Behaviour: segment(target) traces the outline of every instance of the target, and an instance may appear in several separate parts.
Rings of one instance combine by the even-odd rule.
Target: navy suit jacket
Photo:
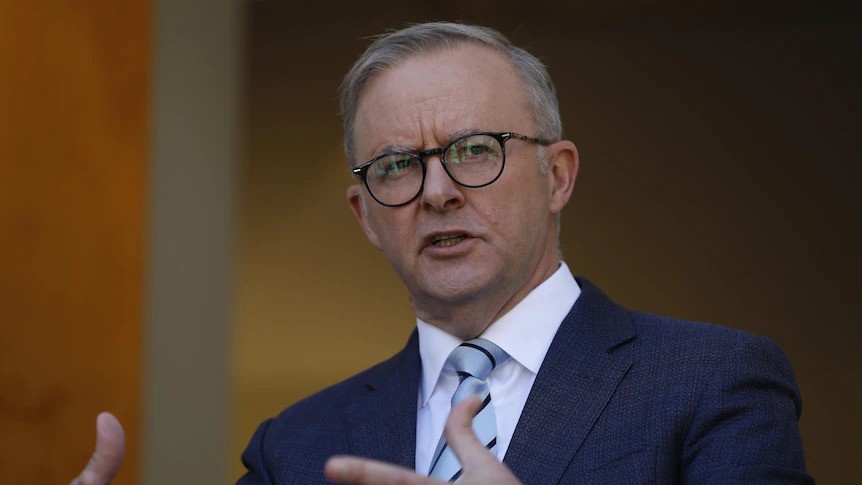
[[[617,305],[586,280],[577,280],[583,292],[562,323],[537,376],[503,461],[525,484],[582,483],[610,484],[679,483],[814,483],[806,473],[797,422],[802,408],[791,366],[779,348],[768,339],[732,329],[633,312]],[[239,484],[304,484],[327,483],[322,473],[325,460],[335,454],[357,455],[414,468],[417,400],[421,366],[415,330],[404,349],[392,358],[294,405],[259,426],[242,457],[248,471]]]

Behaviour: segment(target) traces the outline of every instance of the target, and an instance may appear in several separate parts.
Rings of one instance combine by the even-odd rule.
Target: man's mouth
[[[466,234],[452,234],[450,235],[442,235],[435,237],[432,241],[432,245],[439,247],[445,247],[452,246],[467,238]]]

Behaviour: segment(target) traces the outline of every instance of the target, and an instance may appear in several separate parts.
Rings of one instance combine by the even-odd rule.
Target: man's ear
[[[355,184],[348,187],[346,197],[349,205],[353,213],[371,244],[380,251],[382,248],[379,239],[369,219],[366,203],[363,198],[362,188],[359,184]]]
[[[571,196],[579,167],[579,158],[577,148],[571,141],[565,140],[549,145],[546,152],[550,200],[549,209],[552,214],[559,214],[568,202]]]

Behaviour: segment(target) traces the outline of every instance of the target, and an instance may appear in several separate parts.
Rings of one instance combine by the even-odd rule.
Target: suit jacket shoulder
[[[769,340],[738,330],[630,311],[614,303],[588,280],[578,279],[582,293],[559,330],[539,372],[504,461],[527,483],[808,483],[797,422],[802,408],[791,367],[780,349]]]
[[[286,409],[276,417],[266,421],[259,426],[242,456],[242,460],[248,471],[240,480],[240,484],[286,483],[308,484],[325,482],[322,472],[325,461],[334,454],[348,454],[367,457],[412,467],[415,445],[416,397],[418,393],[419,372],[418,337],[414,330],[404,349],[390,359],[300,401]]]

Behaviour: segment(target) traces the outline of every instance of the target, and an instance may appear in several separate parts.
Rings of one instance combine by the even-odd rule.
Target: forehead
[[[448,142],[451,134],[469,130],[498,131],[513,131],[531,134],[535,129],[524,83],[509,60],[497,51],[480,45],[465,44],[460,46],[412,56],[393,67],[376,75],[363,89],[357,108],[354,135],[357,159],[362,160],[378,154],[385,147],[396,146],[418,150],[442,145]]]

